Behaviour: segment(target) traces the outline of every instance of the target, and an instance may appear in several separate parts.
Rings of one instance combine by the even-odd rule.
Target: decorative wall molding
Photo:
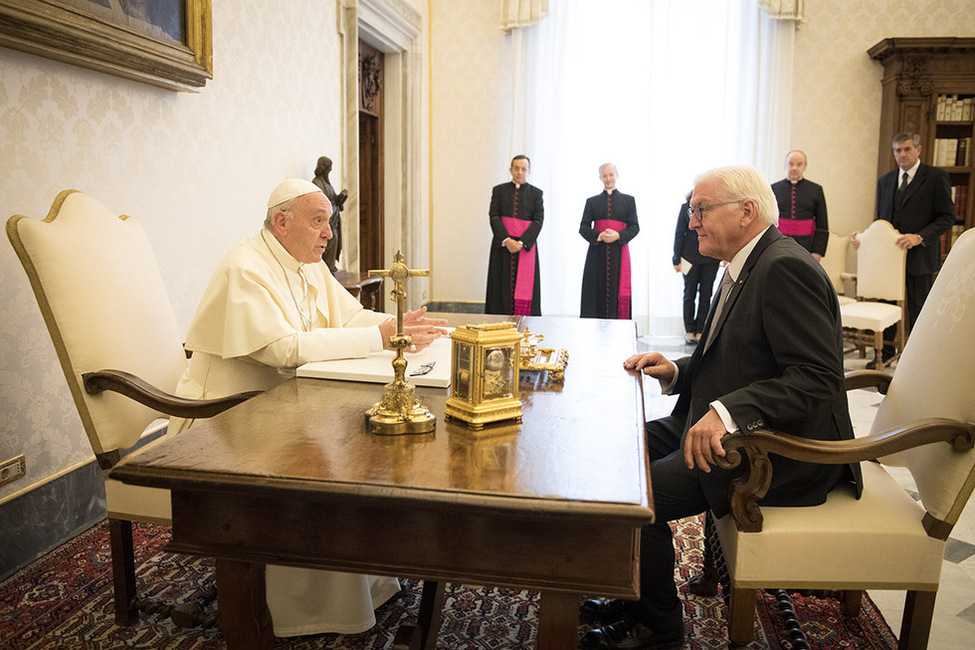
[[[384,195],[385,226],[384,257],[391,260],[393,252],[402,251],[411,265],[417,268],[429,267],[430,252],[423,244],[424,220],[419,199],[423,176],[420,156],[422,135],[420,110],[423,73],[422,15],[402,0],[340,0],[346,96],[343,103],[345,110],[344,168],[349,196],[346,205],[347,236],[343,238],[349,248],[344,253],[348,270],[361,272],[358,246],[360,197],[358,145],[358,121],[360,106],[368,98],[359,96],[360,89],[372,87],[360,81],[358,43],[360,38],[381,52],[384,59],[384,138],[385,146]],[[418,278],[408,298],[410,308],[416,308],[429,287],[428,278]]]
[[[784,20],[794,20],[801,23],[804,19],[805,0],[759,0],[759,6],[770,18]]]
[[[501,29],[510,32],[513,28],[526,27],[540,23],[549,13],[549,0],[500,0],[501,10]]]

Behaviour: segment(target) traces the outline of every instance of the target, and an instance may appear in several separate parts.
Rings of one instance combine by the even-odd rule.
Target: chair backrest
[[[82,374],[107,368],[133,373],[159,388],[172,393],[187,364],[175,317],[146,232],[134,218],[115,216],[92,197],[70,189],[58,194],[47,217],[42,221],[16,214],[7,221],[6,232],[26,271],[47,326],[91,446],[96,454],[132,446],[159,413],[117,393],[106,393],[91,397],[84,391]]]
[[[837,293],[841,295],[845,293],[845,285],[842,275],[846,272],[847,254],[850,241],[850,236],[842,236],[830,231],[825,255],[821,258],[821,263]]]
[[[895,242],[899,234],[887,220],[875,220],[864,232],[857,235],[860,243],[857,256],[857,298],[899,301],[904,300],[906,263],[906,250],[897,247]]]
[[[931,417],[950,418],[964,422],[975,423],[975,298],[975,231],[967,231],[955,242],[931,290],[898,363],[887,396],[880,405],[871,431],[877,432]],[[924,446],[882,459],[885,464],[905,465],[912,473],[925,509],[939,519],[953,525],[957,520],[975,485],[975,452],[959,453],[943,442]]]

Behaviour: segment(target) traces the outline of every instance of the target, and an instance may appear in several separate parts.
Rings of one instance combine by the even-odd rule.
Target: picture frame
[[[211,0],[0,0],[0,46],[14,49],[168,89],[180,91],[200,91],[212,76],[212,17]]]

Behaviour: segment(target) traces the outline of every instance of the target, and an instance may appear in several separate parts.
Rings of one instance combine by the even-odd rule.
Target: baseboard
[[[45,482],[0,506],[0,580],[3,580],[80,533],[105,519],[107,512],[104,484],[101,469],[93,458],[91,461],[52,480]],[[164,434],[167,428],[163,427],[143,437],[132,449],[136,449]]]
[[[97,463],[92,461],[0,506],[0,580],[5,579],[22,568],[105,518],[106,508],[104,481]]]
[[[461,313],[484,314],[484,302],[478,302],[442,301],[431,301],[425,305],[429,312],[454,313]]]

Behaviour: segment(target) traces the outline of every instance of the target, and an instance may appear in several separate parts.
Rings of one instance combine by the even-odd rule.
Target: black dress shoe
[[[582,638],[580,647],[584,650],[676,650],[683,646],[685,636],[682,619],[678,619],[664,629],[658,630],[652,628],[631,615],[616,623],[589,631]]]
[[[705,566],[702,572],[691,577],[687,583],[689,592],[694,595],[705,597],[712,597],[717,595],[718,591],[718,580],[717,571],[713,564]]]
[[[585,621],[591,623],[605,624],[614,623],[621,620],[637,604],[636,601],[632,601],[620,599],[591,599],[584,601],[580,609],[580,617]]]

